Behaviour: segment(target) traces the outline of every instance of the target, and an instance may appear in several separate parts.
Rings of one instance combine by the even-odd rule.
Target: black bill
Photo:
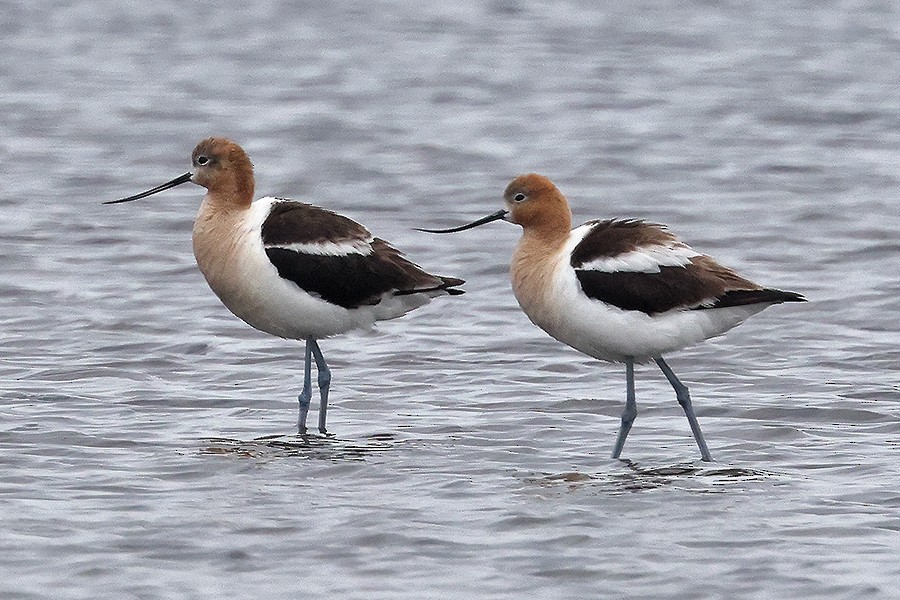
[[[140,199],[185,183],[190,181],[193,174],[188,172],[168,182],[154,188],[138,194],[117,200],[103,202],[103,204],[114,204],[127,202]]]
[[[435,229],[415,228],[419,231],[433,233],[452,233],[466,230],[494,221],[503,219],[508,214],[508,210],[501,210],[497,212],[465,225],[447,229]]]

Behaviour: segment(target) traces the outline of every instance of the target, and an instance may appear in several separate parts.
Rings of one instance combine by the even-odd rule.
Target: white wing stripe
[[[676,243],[669,245],[657,245],[647,246],[619,255],[594,259],[577,268],[581,270],[592,270],[609,273],[622,272],[659,273],[662,266],[675,267],[683,267],[690,264],[691,259],[701,255],[685,244]]]
[[[311,255],[334,256],[347,256],[352,254],[363,255],[368,255],[372,254],[371,238],[370,240],[356,240],[345,242],[331,242],[331,241],[311,243],[297,243],[273,245],[266,246],[266,248],[276,248],[294,251],[300,253]]]

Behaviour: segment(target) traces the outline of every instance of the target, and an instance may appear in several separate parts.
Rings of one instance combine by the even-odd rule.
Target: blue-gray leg
[[[693,409],[688,389],[676,376],[672,370],[663,359],[661,356],[654,360],[675,390],[677,400],[682,407],[689,422],[691,430],[701,453],[702,460],[707,461],[712,460],[697,419]]]
[[[317,381],[320,393],[320,403],[318,427],[320,433],[325,434],[326,430],[327,404],[331,378],[331,373],[326,363],[323,355],[316,341],[310,340],[313,355],[316,362],[318,376]]]
[[[626,360],[626,388],[627,390],[625,407],[621,417],[621,423],[617,439],[612,454],[612,458],[619,458],[627,436],[637,415],[637,410],[635,394],[634,371],[634,360],[630,358]]]
[[[311,344],[312,340],[306,340],[304,367],[304,381],[302,391],[298,398],[299,402],[298,434],[306,434],[306,422],[311,399],[311,372],[312,350]]]

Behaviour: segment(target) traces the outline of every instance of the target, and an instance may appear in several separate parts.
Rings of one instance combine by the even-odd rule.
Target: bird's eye
[[[521,193],[517,193],[514,197],[514,201],[517,202],[521,202],[525,200],[526,198],[525,194]]]
[[[211,161],[210,160],[207,156],[202,155],[197,158],[197,164],[202,166],[207,164]]]

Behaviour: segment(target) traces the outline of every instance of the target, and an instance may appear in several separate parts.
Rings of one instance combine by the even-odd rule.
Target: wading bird
[[[210,138],[198,143],[192,154],[192,170],[151,190],[105,204],[134,201],[190,181],[207,189],[193,227],[193,248],[198,266],[212,290],[231,312],[258,330],[287,339],[305,340],[304,383],[299,398],[298,431],[304,434],[311,397],[311,361],[315,358],[320,399],[318,430],[325,434],[327,404],[331,375],[317,340],[359,328],[369,328],[377,321],[396,318],[429,302],[433,296],[462,294],[460,279],[429,274],[408,260],[385,241],[372,236],[365,227],[348,218],[316,206],[282,198],[266,197],[253,201],[254,187],[253,167],[242,147],[224,138]]]
[[[502,219],[522,226],[524,232],[513,254],[511,266],[512,287],[519,304],[531,321],[556,339],[592,357],[626,364],[626,402],[612,456],[618,459],[637,412],[634,385],[634,364],[654,360],[670,383],[686,415],[703,460],[712,460],[685,387],[663,358],[664,354],[721,334],[740,324],[743,320],[773,304],[806,300],[798,293],[761,287],[691,248],[662,226],[638,220],[595,220],[571,230],[571,210],[565,197],[548,178],[533,173],[515,178],[504,191],[505,208],[467,225],[443,230],[421,229],[433,233],[453,233]]]

